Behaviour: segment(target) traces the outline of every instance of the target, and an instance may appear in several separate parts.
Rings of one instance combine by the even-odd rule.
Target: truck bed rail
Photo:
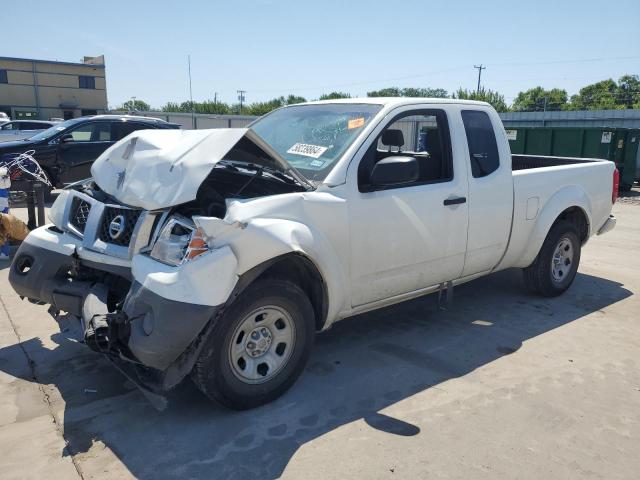
[[[577,164],[586,163],[596,160],[579,158],[567,157],[539,156],[534,155],[512,154],[512,171],[539,168],[554,166]]]

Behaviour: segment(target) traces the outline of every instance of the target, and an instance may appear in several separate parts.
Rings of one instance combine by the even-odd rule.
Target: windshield
[[[382,107],[381,105],[357,104],[314,104],[287,107],[276,111],[252,123],[251,128],[287,161],[292,166],[307,178],[316,181],[324,180],[338,160],[368,123]]]
[[[71,119],[64,122],[55,125],[28,138],[28,140],[34,140],[36,141],[49,139],[60,132],[78,123],[79,119]]]

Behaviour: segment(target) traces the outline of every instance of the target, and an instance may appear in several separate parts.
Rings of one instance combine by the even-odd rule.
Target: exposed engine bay
[[[308,190],[291,176],[284,173],[278,165],[271,161],[265,152],[244,137],[221,161],[216,164],[211,172],[199,187],[196,200],[177,207],[176,211],[188,217],[195,215],[200,215],[221,218],[225,217],[227,200],[246,199],[279,194],[303,191]]]

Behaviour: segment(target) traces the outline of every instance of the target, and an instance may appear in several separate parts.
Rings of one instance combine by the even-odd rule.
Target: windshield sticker
[[[348,128],[349,130],[362,127],[365,123],[365,117],[362,117],[358,118],[352,119],[348,121]]]
[[[319,158],[328,148],[326,147],[308,144],[301,143],[297,143],[290,147],[287,153],[292,154],[305,156],[315,158]]]
[[[310,162],[310,166],[320,168],[322,168],[326,162],[321,160],[314,160]]]

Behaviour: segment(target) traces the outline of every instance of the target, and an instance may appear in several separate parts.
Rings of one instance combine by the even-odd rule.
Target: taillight
[[[613,174],[612,196],[612,204],[616,204],[615,203],[618,197],[619,190],[620,176],[619,172],[617,168],[615,168]]]

